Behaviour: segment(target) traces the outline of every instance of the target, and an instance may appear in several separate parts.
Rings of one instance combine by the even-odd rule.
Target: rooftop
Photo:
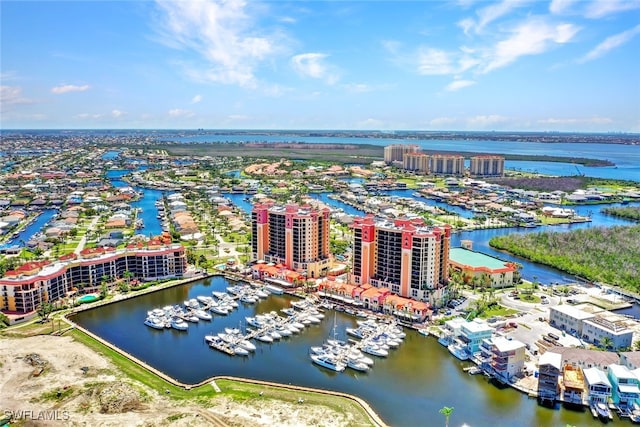
[[[474,268],[485,267],[494,270],[501,269],[507,267],[507,263],[506,262],[479,252],[469,250],[462,248],[450,248],[449,259],[459,264],[467,265]]]

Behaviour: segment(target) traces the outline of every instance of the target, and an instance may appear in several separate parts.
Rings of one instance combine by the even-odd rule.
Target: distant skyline
[[[0,129],[36,128],[291,129],[564,131],[589,132],[640,132],[640,0],[543,0],[371,1],[69,1],[10,1],[0,1]]]

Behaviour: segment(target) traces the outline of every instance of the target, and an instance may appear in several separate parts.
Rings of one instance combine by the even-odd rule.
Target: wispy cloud
[[[549,7],[549,12],[553,14],[563,14],[569,12],[572,7],[578,0],[551,0]]]
[[[515,61],[522,56],[540,54],[550,49],[555,45],[569,43],[581,28],[569,23],[552,24],[541,18],[533,18],[525,21],[513,29],[509,37],[497,43],[495,47],[489,51],[486,65],[483,67],[482,72],[486,73],[505,66]]]
[[[419,74],[426,75],[442,75],[459,74],[479,64],[479,60],[473,56],[473,51],[466,49],[462,49],[458,51],[446,51],[438,49],[424,47],[419,49],[417,55],[417,70]]]
[[[467,120],[468,124],[472,126],[472,127],[481,128],[498,124],[506,123],[511,120],[507,117],[499,115],[478,115],[473,117],[472,117]]]
[[[266,60],[271,55],[279,51],[278,42],[280,38],[278,34],[268,34],[259,28],[247,11],[247,2],[243,0],[232,0],[221,2],[204,0],[202,1],[157,1],[158,8],[163,14],[157,29],[161,42],[170,47],[186,51],[193,51],[207,62],[204,67],[198,66],[199,71],[193,71],[191,75],[197,75],[207,80],[219,83],[237,85],[248,88],[257,87],[256,68],[260,62]]]
[[[295,55],[291,60],[291,64],[296,72],[303,76],[323,80],[330,84],[336,83],[339,79],[334,67],[327,63],[326,59],[328,55],[320,53],[305,53],[303,54]]]
[[[196,104],[201,102],[203,98],[202,95],[198,94],[194,96],[191,101],[191,104]]]
[[[458,119],[453,117],[436,117],[438,118],[431,119],[429,122],[430,126],[438,128],[445,127],[452,125],[458,122]]]
[[[464,19],[457,24],[464,30],[465,34],[469,34],[472,30],[476,33],[481,33],[486,26],[492,22],[508,14],[513,10],[523,5],[529,1],[527,0],[504,0],[484,7],[476,11],[477,19],[469,18]]]
[[[603,117],[595,116],[596,117],[568,118],[549,118],[538,120],[538,124],[553,125],[573,125],[578,124],[582,125],[591,124],[602,125],[614,123],[612,119],[607,117]]]
[[[634,27],[626,31],[609,37],[599,44],[584,56],[577,61],[582,63],[596,59],[604,55],[610,51],[624,44],[640,33],[640,23]]]
[[[18,86],[14,86],[2,85],[0,88],[0,111],[7,111],[13,106],[23,104],[32,104],[36,101],[23,96],[22,92],[22,88]]]
[[[192,117],[196,114],[195,113],[189,110],[177,108],[175,109],[170,109],[167,114],[171,117],[176,118],[185,118]]]
[[[73,92],[82,92],[87,90],[90,89],[90,85],[79,85],[65,84],[67,85],[62,85],[56,86],[51,89],[51,92],[55,94],[63,94]]]
[[[609,15],[636,9],[640,9],[640,0],[594,0],[587,6],[585,16],[589,18],[600,18]]]
[[[114,118],[119,118],[127,114],[125,113],[127,112],[120,111],[122,110],[115,109],[111,111],[111,116]]]
[[[458,79],[452,82],[445,87],[446,92],[447,91],[456,91],[466,87],[472,86],[472,85],[476,84],[476,82],[472,80],[468,80]]]

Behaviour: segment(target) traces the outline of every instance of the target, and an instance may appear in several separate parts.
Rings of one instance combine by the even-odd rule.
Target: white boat
[[[219,336],[215,335],[205,335],[205,337],[204,338],[207,343],[212,344],[210,343],[222,344],[223,342],[221,338]]]
[[[249,355],[249,351],[242,347],[238,345],[235,346],[230,349],[232,350],[234,355],[245,356]]]
[[[228,294],[224,292],[216,291],[212,291],[212,295],[218,299],[222,299],[230,296]]]
[[[241,330],[239,328],[235,328],[225,327],[224,329],[227,334],[235,335],[239,335],[241,334]]]
[[[200,295],[201,296],[197,296],[196,299],[197,301],[203,304],[210,304],[212,301],[212,297]]]
[[[282,338],[282,335],[274,329],[267,332],[274,340],[278,340]]]
[[[357,359],[351,358],[347,358],[347,367],[361,372],[365,372],[369,370],[369,365],[366,364],[362,362]]]
[[[193,323],[195,323],[199,322],[200,318],[193,314],[185,314],[183,320]]]
[[[219,305],[212,305],[209,310],[217,314],[223,315],[227,315],[228,314],[228,310],[223,306]]]
[[[295,326],[296,325],[290,324],[286,324],[285,327],[290,331],[295,334],[300,332],[300,329]]]
[[[264,334],[256,337],[257,340],[268,343],[272,343],[273,342],[273,338],[269,335],[268,334]]]
[[[357,338],[363,339],[361,338],[363,338],[367,335],[364,329],[360,327],[358,328],[346,328],[346,333]]]
[[[193,311],[193,315],[200,319],[205,320],[212,320],[212,316],[208,313],[205,311],[201,309]]]
[[[287,337],[292,335],[293,332],[283,325],[281,325],[276,327],[276,331],[283,337]]]
[[[287,307],[289,308],[285,308],[281,309],[282,312],[290,316],[293,316],[295,314],[295,310],[291,307]]]
[[[455,343],[448,345],[448,351],[449,349],[450,353],[460,360],[464,361],[469,359],[469,356],[465,349],[460,345]]]
[[[260,298],[268,298],[269,294],[270,293],[266,291],[261,289],[255,289],[254,291],[255,295],[259,297]]]
[[[184,305],[188,308],[196,309],[200,308],[200,306],[197,299],[193,298],[186,301],[184,301]]]
[[[158,329],[164,329],[165,327],[165,322],[160,319],[161,318],[153,317],[147,317],[144,322],[144,324],[153,328]]]
[[[257,328],[260,328],[265,326],[264,324],[259,318],[255,317],[245,317],[247,324]]]
[[[379,357],[384,357],[388,356],[388,351],[375,345],[370,344],[366,344],[368,345],[363,346],[361,350],[364,354],[365,353]]]
[[[257,299],[253,296],[249,294],[244,294],[240,296],[239,300],[244,303],[251,304],[253,304],[257,302]]]
[[[346,364],[334,356],[327,353],[319,354],[320,355],[313,354],[310,356],[313,362],[321,366],[338,372],[342,372],[346,368]]]
[[[282,295],[284,292],[285,291],[281,288],[274,285],[268,284],[266,285],[265,286],[265,290],[266,289],[272,294],[278,295]]]
[[[188,329],[188,322],[187,324],[184,320],[177,318],[176,318],[171,321],[171,327],[177,330],[179,330],[184,331]]]
[[[236,345],[246,350],[251,352],[256,350],[256,346],[248,340],[242,339],[238,341]]]

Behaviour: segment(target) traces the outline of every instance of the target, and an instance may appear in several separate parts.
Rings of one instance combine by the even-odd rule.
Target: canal
[[[338,373],[313,365],[308,355],[310,346],[321,345],[324,340],[331,337],[335,320],[338,339],[346,339],[345,328],[356,324],[353,317],[339,312],[327,311],[321,324],[308,327],[299,334],[271,344],[256,342],[257,350],[247,358],[233,357],[208,348],[204,341],[204,335],[221,332],[226,327],[246,327],[246,316],[288,307],[293,297],[273,295],[255,305],[242,305],[228,316],[214,316],[213,320],[189,324],[189,331],[156,330],[143,325],[147,311],[169,305],[180,304],[199,295],[210,295],[213,290],[224,291],[230,283],[224,277],[213,277],[82,312],[72,317],[77,323],[157,369],[182,382],[195,383],[216,375],[229,375],[345,392],[364,398],[388,424],[395,426],[440,425],[444,422],[438,411],[444,406],[454,406],[451,425],[486,426],[531,426],[600,425],[589,413],[558,408],[550,409],[539,406],[536,400],[512,389],[499,387],[481,375],[472,376],[461,370],[469,362],[460,362],[432,337],[425,337],[409,329],[403,344],[385,359],[375,358],[375,364],[368,373],[356,373],[350,370]]]

